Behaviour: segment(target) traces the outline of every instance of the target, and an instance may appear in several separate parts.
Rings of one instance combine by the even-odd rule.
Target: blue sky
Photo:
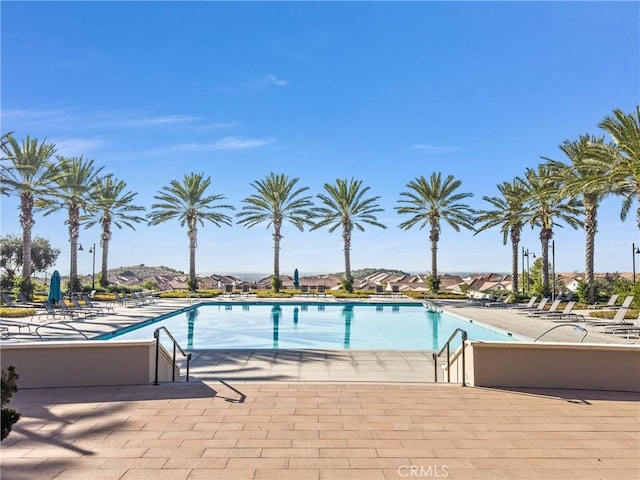
[[[629,113],[640,101],[640,5],[636,2],[293,2],[137,2],[1,2],[2,27],[2,132],[13,131],[18,139],[28,135],[57,143],[59,155],[89,157],[137,192],[137,203],[148,208],[161,187],[191,172],[204,172],[213,179],[213,190],[239,209],[242,199],[254,193],[250,183],[272,172],[295,176],[315,196],[326,182],[353,177],[362,179],[385,210],[378,218],[388,229],[370,227],[353,235],[352,268],[381,267],[425,272],[431,270],[427,230],[400,230],[395,206],[408,181],[439,171],[462,180],[462,190],[475,195],[468,202],[474,209],[487,207],[481,196],[497,194],[496,183],[508,181],[541,162],[540,156],[563,159],[557,145],[584,133],[600,133],[597,124],[617,107]],[[272,232],[265,227],[217,227],[210,224],[199,230],[197,272],[271,272],[273,262]],[[110,247],[110,267],[146,264],[188,270],[188,242],[185,230],[175,223],[115,231]],[[444,225],[438,254],[440,271],[511,271],[510,245],[503,246],[500,231],[458,233]],[[301,233],[286,225],[281,250],[282,273],[343,271],[342,236],[321,230]],[[620,222],[620,198],[610,198],[601,205],[596,249],[596,271],[631,271],[631,242],[640,243],[634,217]],[[557,271],[583,271],[584,232],[566,227],[555,229]],[[68,236],[63,213],[35,219],[34,235],[48,238],[62,252],[56,266],[63,275],[69,271]],[[16,198],[2,198],[2,234],[19,233]],[[82,230],[79,273],[91,273],[91,258],[85,246],[100,242],[98,229]],[[538,229],[525,229],[522,246],[539,253]]]

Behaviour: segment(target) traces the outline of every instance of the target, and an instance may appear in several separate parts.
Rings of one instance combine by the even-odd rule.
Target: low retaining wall
[[[0,359],[2,370],[11,365],[15,366],[18,377],[18,388],[67,387],[117,385],[136,385],[153,383],[155,379],[156,342],[152,340],[137,340],[116,342],[97,341],[49,342],[14,344],[3,344]],[[159,381],[171,381],[173,368],[175,368],[175,378],[179,380],[180,374],[179,368],[172,366],[171,357],[165,349],[161,346],[159,360]]]
[[[581,389],[640,392],[640,346],[632,345],[557,343],[519,342],[484,342],[468,341],[466,348],[466,380],[469,385],[487,387],[554,388]],[[460,356],[452,367],[452,374],[461,371]]]

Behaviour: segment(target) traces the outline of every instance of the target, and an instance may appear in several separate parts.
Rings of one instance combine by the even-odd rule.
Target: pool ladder
[[[465,343],[468,337],[467,332],[457,327],[456,329],[439,352],[433,353],[434,369],[434,375],[435,383],[438,383],[438,358],[446,351],[447,360],[446,365],[447,379],[447,383],[451,383],[451,356],[450,347],[451,343],[456,337],[460,333],[462,341],[461,348],[462,376],[462,386],[466,387],[466,372]]]
[[[159,367],[160,345],[160,332],[164,331],[171,341],[173,345],[172,366],[172,381],[176,382],[175,376],[176,354],[178,350],[182,356],[186,358],[186,381],[189,382],[189,370],[191,358],[191,353],[186,354],[174,338],[167,329],[166,327],[159,327],[154,332],[154,337],[156,341],[155,370],[155,380],[153,385],[159,385]]]

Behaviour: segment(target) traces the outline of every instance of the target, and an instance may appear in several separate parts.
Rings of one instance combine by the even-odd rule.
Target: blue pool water
[[[136,328],[101,337],[101,339],[152,339],[154,330],[163,325],[184,349],[369,349],[396,350],[435,350],[441,348],[457,327],[467,331],[470,340],[519,340],[509,334],[445,313],[430,312],[421,305],[409,304],[398,305],[344,304],[275,304],[207,304],[194,307]]]

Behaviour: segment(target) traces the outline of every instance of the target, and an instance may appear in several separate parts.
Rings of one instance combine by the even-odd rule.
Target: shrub
[[[282,279],[277,276],[273,275],[272,274],[271,282],[272,288],[274,292],[278,293],[282,287]]]
[[[4,440],[9,434],[14,424],[20,419],[21,415],[20,413],[13,409],[5,408],[5,404],[9,403],[11,395],[18,390],[16,382],[18,377],[14,366],[8,366],[7,371],[1,370],[1,388],[0,395],[1,417],[1,430],[0,441]]]
[[[293,292],[277,292],[264,290],[260,290],[256,292],[256,298],[289,298],[293,296]]]
[[[340,282],[341,282],[341,290],[345,291],[348,293],[354,293],[353,290],[353,284],[354,282],[352,277],[349,278],[343,277]]]
[[[370,296],[370,292],[361,290],[350,293],[350,292],[343,290],[336,291],[332,291],[326,292],[333,296],[333,297],[338,299],[343,298],[367,298]]]
[[[26,308],[20,307],[18,308],[0,307],[0,316],[6,318],[18,318],[29,317],[35,314],[35,308]]]

